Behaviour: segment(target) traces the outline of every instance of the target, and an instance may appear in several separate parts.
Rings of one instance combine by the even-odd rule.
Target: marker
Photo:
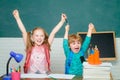
[[[68,23],[68,21],[66,17],[65,21],[67,25]],[[64,14],[63,17],[65,17]]]
[[[10,73],[13,72],[12,68],[10,68]]]
[[[53,77],[49,76],[49,78],[51,78],[53,80],[59,80]]]
[[[21,66],[19,64],[19,72],[21,72]]]
[[[68,20],[66,19],[65,18],[66,24],[68,24]]]

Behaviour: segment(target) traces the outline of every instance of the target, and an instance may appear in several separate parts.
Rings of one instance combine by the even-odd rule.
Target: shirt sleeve
[[[70,51],[68,43],[68,39],[63,39],[63,47],[65,56],[67,57]]]
[[[84,54],[88,48],[89,45],[91,40],[91,37],[86,36],[81,48],[83,52]]]

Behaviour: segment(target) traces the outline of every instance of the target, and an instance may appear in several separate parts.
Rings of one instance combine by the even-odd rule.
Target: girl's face
[[[43,41],[44,43],[45,35],[42,29],[38,29],[34,31],[32,37],[32,39],[35,44],[35,45],[39,46],[42,45]]]
[[[76,40],[74,40],[74,41],[70,43],[70,47],[71,49],[74,53],[78,53],[80,51],[81,45],[80,41]]]

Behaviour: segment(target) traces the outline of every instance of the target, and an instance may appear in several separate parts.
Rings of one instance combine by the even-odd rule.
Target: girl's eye
[[[42,34],[41,37],[44,37]]]
[[[38,37],[38,35],[35,36]]]
[[[73,45],[75,45],[75,42],[73,42]]]

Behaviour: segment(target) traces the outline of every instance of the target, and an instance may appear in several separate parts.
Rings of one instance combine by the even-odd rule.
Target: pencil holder
[[[11,74],[12,80],[20,80],[20,72],[12,72]]]

